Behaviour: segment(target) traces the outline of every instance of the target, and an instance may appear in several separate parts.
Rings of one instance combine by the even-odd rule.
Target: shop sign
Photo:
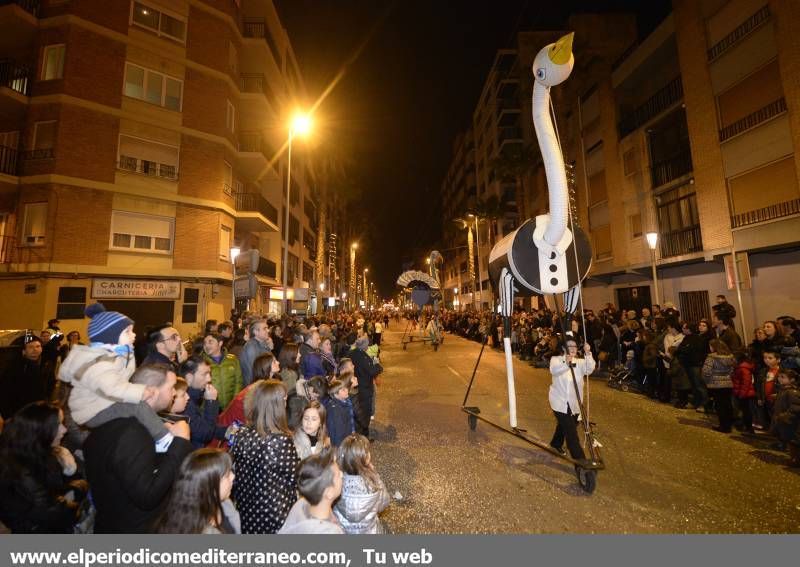
[[[92,297],[98,299],[180,299],[181,291],[180,281],[98,278],[93,278],[92,285]]]

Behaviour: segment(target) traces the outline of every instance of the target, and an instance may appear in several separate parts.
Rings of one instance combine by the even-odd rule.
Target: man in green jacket
[[[204,338],[203,343],[205,358],[211,369],[211,382],[218,392],[218,399],[220,408],[224,409],[233,399],[243,386],[243,381],[240,364],[236,356],[228,353],[223,349],[224,338],[214,333],[207,333]]]

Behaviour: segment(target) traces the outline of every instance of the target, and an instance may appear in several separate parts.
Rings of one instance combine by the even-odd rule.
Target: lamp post
[[[291,163],[293,140],[295,135],[304,135],[309,132],[311,125],[310,119],[307,115],[297,114],[294,118],[289,128],[287,170],[286,203],[286,208],[284,228],[284,238],[283,269],[282,279],[283,295],[282,305],[284,316],[288,310],[288,259],[289,237],[289,223],[291,203],[290,201],[291,179]]]
[[[476,243],[478,259],[478,272],[477,277],[480,296],[479,297],[478,308],[481,309],[482,307],[483,290],[482,287],[482,272],[481,249],[479,233],[479,216],[471,213],[467,216],[475,219],[475,231]]]
[[[653,279],[655,302],[653,304],[660,305],[659,293],[657,276],[656,257],[656,250],[658,239],[658,233],[654,232],[648,232],[646,235],[646,239],[651,252],[652,275]]]
[[[355,272],[356,256],[356,251],[358,247],[358,243],[356,242],[351,244],[350,251],[350,278],[349,282],[351,303],[357,299],[356,294],[356,276]]]
[[[232,267],[232,315],[236,308],[235,283],[236,275],[236,270],[235,261],[238,256],[240,252],[240,248],[236,247],[230,247],[230,256]]]
[[[369,309],[368,308],[368,293],[367,278],[367,274],[370,268],[363,268],[362,287],[362,299],[364,300],[365,308]]]

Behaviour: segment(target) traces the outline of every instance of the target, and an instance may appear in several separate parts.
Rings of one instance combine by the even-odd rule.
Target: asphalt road
[[[508,434],[480,422],[475,432],[469,430],[466,414],[459,410],[481,345],[448,334],[439,351],[415,341],[402,351],[400,340],[406,323],[391,322],[381,350],[385,369],[378,391],[374,430],[373,461],[391,493],[398,491],[403,498],[394,501],[381,517],[390,533],[767,533],[800,532],[800,471],[783,466],[787,455],[770,449],[773,439],[763,433],[752,439],[736,433],[727,435],[712,431],[716,419],[688,410],[681,410],[608,387],[603,379],[590,381],[590,414],[603,449],[606,470],[598,472],[596,491],[590,496],[579,487],[572,466]],[[554,431],[554,419],[547,403],[550,372],[532,367],[514,357],[519,425],[547,442]],[[482,414],[507,425],[508,417],[503,355],[486,347],[468,405],[480,406]]]

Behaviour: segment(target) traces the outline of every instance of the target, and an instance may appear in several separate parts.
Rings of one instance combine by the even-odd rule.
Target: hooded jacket
[[[381,534],[386,533],[378,517],[379,513],[387,507],[390,501],[389,495],[382,481],[378,479],[377,490],[371,489],[364,478],[359,475],[344,475],[341,498],[335,504],[334,513],[347,534]]]
[[[115,403],[140,403],[145,390],[145,385],[128,382],[136,368],[132,349],[126,357],[114,351],[112,345],[95,345],[91,346],[75,345],[61,365],[58,376],[60,380],[73,386],[68,403],[70,411],[75,422],[82,425]]]
[[[223,349],[221,361],[217,364],[211,357],[204,353],[204,358],[210,367],[212,377],[211,382],[218,391],[218,400],[221,408],[226,408],[243,386],[243,380],[241,367],[236,357]]]

